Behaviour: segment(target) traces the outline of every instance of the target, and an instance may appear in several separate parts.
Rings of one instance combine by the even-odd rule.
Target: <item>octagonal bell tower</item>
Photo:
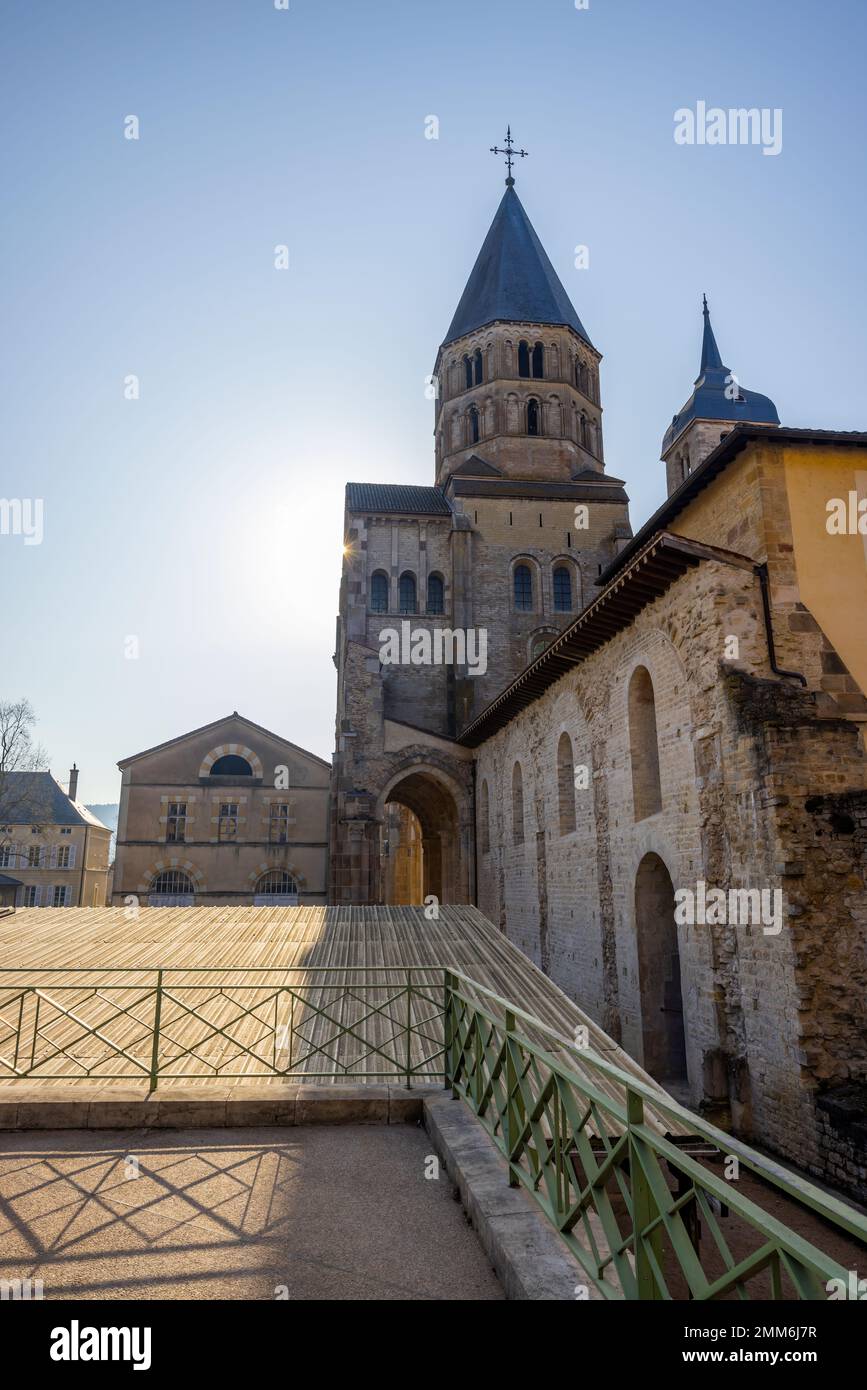
[[[567,484],[582,473],[604,471],[599,371],[601,357],[591,342],[518,197],[510,173],[506,189],[437,356],[435,369],[438,391],[435,410],[436,484],[442,488],[455,471],[477,456],[507,477]]]

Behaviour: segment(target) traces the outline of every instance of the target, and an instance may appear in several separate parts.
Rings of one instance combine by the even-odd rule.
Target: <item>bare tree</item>
[[[16,824],[28,823],[40,829],[51,812],[45,793],[39,788],[39,779],[29,776],[13,776],[9,774],[34,773],[44,769],[47,760],[45,750],[33,740],[32,731],[36,721],[34,712],[28,700],[22,699],[15,701],[0,700],[0,847],[9,842],[11,829]]]

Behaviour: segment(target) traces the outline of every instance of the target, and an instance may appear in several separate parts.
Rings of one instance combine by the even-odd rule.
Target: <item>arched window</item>
[[[560,834],[565,835],[574,831],[576,827],[574,766],[572,742],[568,733],[563,731],[558,742],[557,755],[558,796]]]
[[[532,611],[533,606],[532,583],[531,571],[527,565],[520,564],[515,567],[513,579],[514,587],[514,599],[515,609],[519,611]]]
[[[444,610],[444,585],[442,577],[438,574],[433,573],[428,576],[427,587],[427,599],[426,612],[432,614],[442,614]]]
[[[466,389],[472,387],[473,383],[473,368],[471,359],[468,355],[464,355],[463,360]]]
[[[532,356],[532,376],[535,378],[544,378],[544,345],[540,342],[536,342],[533,349]]]
[[[284,870],[271,870],[261,875],[255,884],[254,897],[254,905],[297,905],[299,898],[299,886],[293,875]]]
[[[582,412],[580,419],[580,440],[581,444],[585,449],[589,449],[588,423],[586,415]]]
[[[169,906],[185,906],[192,905],[194,901],[195,886],[189,875],[181,870],[172,869],[162,871],[152,878],[148,892],[148,902],[150,907]]]
[[[405,572],[399,579],[399,611],[403,614],[415,614],[417,610],[416,583],[415,576],[410,572]]]
[[[384,612],[388,611],[389,595],[389,583],[387,575],[382,571],[376,571],[371,578],[370,604],[372,612]]]
[[[474,405],[470,407],[468,414],[469,416],[469,431],[471,443],[478,443],[480,435],[479,422],[479,413],[477,407]]]
[[[271,869],[256,880],[256,894],[269,898],[285,897],[286,894],[293,894],[296,898],[299,890],[296,879],[284,869]]]
[[[524,818],[522,772],[520,762],[515,762],[512,775],[512,815],[513,843],[517,845],[524,843]]]
[[[639,666],[634,671],[630,681],[628,695],[628,713],[635,821],[640,821],[660,811],[662,806],[658,741],[653,684],[649,673],[645,667]]]
[[[473,357],[474,379],[474,384],[478,385],[483,382],[483,359],[481,350],[477,349]]]
[[[524,340],[519,342],[518,353],[518,375],[522,378],[530,378],[530,351],[528,343]]]
[[[528,401],[527,410],[527,434],[531,436],[536,436],[540,434],[539,423],[540,418],[538,401],[533,397]]]
[[[238,754],[226,754],[216,760],[210,770],[210,776],[219,776],[244,777],[253,775],[253,770],[249,762]]]
[[[571,573],[569,567],[565,565],[560,565],[553,572],[553,588],[554,610],[560,612],[571,612],[573,607]]]
[[[533,638],[530,649],[530,660],[535,661],[550,645],[553,639],[553,634],[542,634]]]
[[[489,793],[487,780],[483,780],[481,785],[480,802],[480,826],[479,824],[481,853],[486,854],[490,852],[490,818]]]

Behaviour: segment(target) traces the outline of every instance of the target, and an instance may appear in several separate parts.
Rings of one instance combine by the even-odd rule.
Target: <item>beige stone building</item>
[[[122,778],[112,900],[119,905],[132,895],[150,907],[184,904],[323,904],[326,900],[329,764],[236,713],[119,762]]]
[[[102,907],[106,905],[111,831],[77,799],[79,770],[71,768],[68,794],[48,771],[35,772],[13,771],[3,773],[0,791],[0,870],[15,882],[6,885],[5,899],[21,907]]]
[[[621,482],[604,473],[598,356],[509,184],[437,360],[435,486],[348,484],[337,653],[338,703],[332,803],[332,897],[335,902],[421,901],[473,902],[642,1063],[693,1105],[832,1182],[867,1197],[867,783],[867,538],[867,435],[781,427],[771,400],[741,387],[722,362],[705,304],[700,370],[692,395],[667,427],[662,450],[669,499],[633,538]],[[430,660],[436,628],[485,631],[486,670]]]

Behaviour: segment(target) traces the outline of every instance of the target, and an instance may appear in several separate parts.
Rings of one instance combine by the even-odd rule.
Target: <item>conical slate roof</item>
[[[694,391],[680,412],[674,416],[664,436],[662,450],[664,457],[674,441],[692,420],[699,419],[779,425],[779,416],[774,403],[767,397],[736,384],[729,368],[723,364],[711,325],[707,301],[704,297],[703,304],[704,323],[700,372],[694,384]]]
[[[508,185],[472,271],[442,346],[493,321],[515,321],[570,326],[590,345],[590,340],[513,187]]]

